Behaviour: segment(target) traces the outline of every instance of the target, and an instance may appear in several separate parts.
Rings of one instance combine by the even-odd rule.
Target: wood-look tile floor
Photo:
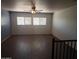
[[[18,36],[13,36],[1,44],[1,56],[4,57],[11,57],[13,59],[52,59],[52,36],[48,35],[16,35]]]

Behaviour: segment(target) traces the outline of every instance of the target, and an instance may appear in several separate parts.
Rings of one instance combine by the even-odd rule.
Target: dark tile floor
[[[13,59],[52,59],[52,36],[48,35],[20,35],[16,36],[13,36],[4,42],[2,43],[1,48],[1,56],[4,57],[11,57]]]

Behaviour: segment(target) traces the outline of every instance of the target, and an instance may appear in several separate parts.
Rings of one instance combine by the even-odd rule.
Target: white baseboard
[[[8,36],[1,40],[1,44],[9,38],[12,36],[10,35],[8,35]]]

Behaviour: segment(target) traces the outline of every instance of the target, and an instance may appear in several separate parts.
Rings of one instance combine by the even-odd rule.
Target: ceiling
[[[41,12],[46,12],[51,13],[58,10],[69,7],[75,5],[76,5],[76,0],[32,0],[33,1],[35,2],[36,9],[39,10],[44,10]],[[29,12],[31,9],[32,5],[31,0],[7,0],[2,0],[1,3],[2,10],[3,9],[10,11],[23,12]]]

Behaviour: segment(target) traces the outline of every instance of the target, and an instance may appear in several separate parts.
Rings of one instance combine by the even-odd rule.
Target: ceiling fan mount
[[[34,6],[33,5],[31,13],[34,14],[36,13],[36,7]]]
[[[36,10],[35,1],[36,0],[31,0],[32,8],[31,13],[33,14],[38,13],[43,10]]]
[[[33,5],[32,10],[35,10],[37,8],[34,6]]]

